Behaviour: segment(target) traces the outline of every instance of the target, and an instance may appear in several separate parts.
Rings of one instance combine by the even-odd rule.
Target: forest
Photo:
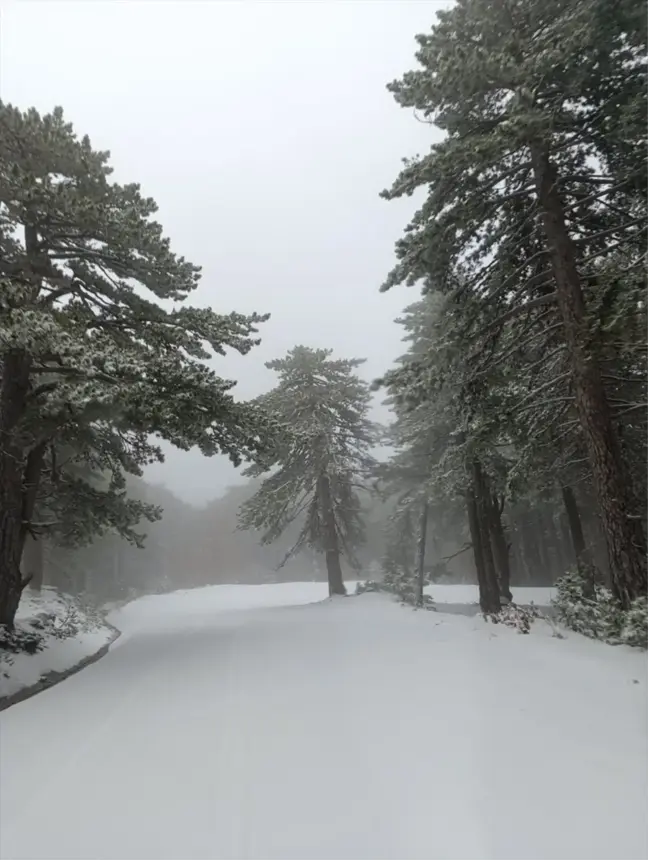
[[[411,69],[387,86],[399,108],[444,133],[424,154],[408,157],[382,196],[387,202],[414,195],[419,206],[396,243],[394,266],[376,290],[413,289],[414,298],[394,324],[402,334],[402,355],[379,380],[363,375],[363,358],[300,342],[268,363],[275,387],[251,401],[237,399],[235,381],[218,376],[218,356],[237,350],[251,367],[273,300],[253,315],[193,306],[192,295],[200,292],[201,267],[176,254],[156,217],[157,205],[138,185],[114,182],[109,152],[96,150],[58,106],[47,114],[0,101],[0,625],[12,628],[24,588],[47,585],[100,602],[217,583],[326,579],[331,595],[347,593],[346,581],[367,579],[421,606],[427,582],[477,582],[482,613],[495,616],[511,599],[514,585],[556,585],[566,601],[600,603],[618,627],[630,615],[646,619],[647,422],[646,359],[646,16],[643,2],[535,0],[519,3],[460,0],[419,37]],[[146,467],[163,458],[161,443],[231,459],[244,479],[203,507],[193,507],[146,479]],[[391,421],[383,427],[369,419],[376,397],[389,405]]]

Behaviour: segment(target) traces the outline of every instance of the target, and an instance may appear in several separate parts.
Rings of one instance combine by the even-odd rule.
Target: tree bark
[[[512,601],[513,597],[510,589],[511,573],[509,549],[502,521],[503,501],[498,500],[497,495],[493,493],[490,497],[490,530],[493,552],[497,570],[500,594],[508,601]]]
[[[416,605],[423,606],[423,601],[425,581],[425,561],[429,506],[426,498],[423,504],[419,525],[419,532],[417,544],[417,582]]]
[[[493,614],[499,612],[501,607],[499,590],[492,552],[488,522],[488,514],[484,491],[483,476],[479,462],[475,459],[472,464],[472,485],[467,497],[469,522],[479,588],[480,606],[483,614]]]
[[[479,525],[479,518],[476,497],[474,488],[472,485],[466,493],[468,521],[476,573],[480,597],[480,604],[483,612],[484,610],[482,597],[483,591],[483,583],[485,579],[482,540],[481,531]]]
[[[563,204],[558,191],[558,172],[545,147],[537,143],[530,145],[535,181],[556,287],[558,307],[562,319],[577,413],[594,479],[594,485],[607,545],[613,590],[624,608],[628,608],[633,599],[646,592],[647,584],[646,544],[641,521],[637,516],[637,508],[613,423],[598,362],[592,347],[574,244],[567,229]]]
[[[324,530],[325,552],[329,591],[329,596],[336,595],[345,595],[346,591],[342,574],[337,530],[331,495],[329,475],[323,474],[318,477],[318,495],[322,514]]]
[[[25,534],[23,519],[24,494],[23,489],[23,472],[25,464],[25,452],[19,436],[19,423],[26,409],[31,363],[29,356],[21,350],[11,350],[2,355],[2,377],[0,385],[0,624],[12,627],[23,587],[21,564]]]

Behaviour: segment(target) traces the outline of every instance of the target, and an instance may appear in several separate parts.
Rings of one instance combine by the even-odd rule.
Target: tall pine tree
[[[325,556],[330,594],[345,594],[341,562],[343,555],[353,567],[358,567],[355,551],[363,542],[364,535],[359,492],[366,489],[366,481],[375,463],[370,453],[376,437],[375,428],[367,417],[370,403],[370,387],[354,373],[364,360],[332,358],[332,351],[297,346],[283,358],[266,364],[279,375],[277,387],[258,399],[258,403],[286,430],[277,445],[275,471],[265,480],[253,498],[243,504],[240,513],[240,528],[260,530],[263,543],[273,543],[295,520],[301,523],[299,534],[285,561],[304,547],[309,547]],[[247,474],[259,475],[261,467],[251,466]]]
[[[604,375],[602,348],[591,335],[591,296],[611,260],[622,255],[631,280],[645,254],[646,17],[643,3],[633,0],[612,4],[601,0],[459,0],[453,8],[439,13],[439,22],[428,35],[419,36],[418,68],[389,86],[400,105],[414,108],[447,133],[428,155],[410,161],[385,196],[392,199],[427,187],[429,195],[397,247],[399,261],[384,286],[423,281],[427,288],[470,297],[481,306],[503,312],[494,323],[516,318],[534,321],[533,334],[550,330],[564,352],[564,366],[551,385],[566,380],[571,401],[589,464],[607,547],[614,591],[625,608],[646,589],[645,539],[638,502]],[[458,290],[455,278],[458,266],[466,273]]]
[[[162,458],[161,450],[149,440],[154,434],[185,450],[196,445],[207,455],[223,451],[235,462],[257,456],[263,448],[263,426],[258,408],[235,402],[230,390],[235,383],[219,378],[203,361],[229,347],[245,354],[253,345],[259,316],[219,315],[210,310],[181,305],[199,283],[200,269],[173,253],[160,225],[152,219],[157,207],[153,200],[142,196],[136,184],[122,186],[110,181],[109,153],[94,151],[88,138],[79,139],[59,108],[47,117],[0,102],[0,624],[12,625],[23,585],[20,569],[24,543],[33,519],[43,473],[55,474],[54,453],[59,442],[71,441],[105,471],[137,473],[145,463]]]

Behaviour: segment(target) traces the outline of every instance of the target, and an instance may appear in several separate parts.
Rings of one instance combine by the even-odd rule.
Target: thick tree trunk
[[[638,595],[645,594],[647,586],[646,546],[642,523],[638,517],[629,476],[623,464],[619,442],[613,423],[598,362],[592,350],[574,244],[567,229],[562,201],[559,194],[557,170],[546,149],[534,144],[531,149],[535,182],[556,286],[558,305],[563,325],[578,418],[583,432],[608,550],[613,591],[626,609]]]
[[[491,494],[490,499],[490,530],[493,552],[497,571],[500,593],[503,598],[510,602],[513,598],[510,588],[511,576],[509,549],[502,521],[503,502],[499,501],[496,494]]]
[[[419,523],[419,531],[417,545],[417,582],[416,603],[419,607],[423,605],[423,601],[425,581],[425,561],[429,506],[427,500],[424,500]]]
[[[323,519],[325,547],[325,555],[328,579],[329,595],[345,595],[346,591],[342,574],[338,537],[331,495],[329,475],[323,474],[318,479],[318,495]]]
[[[479,462],[474,460],[472,466],[473,483],[468,495],[468,516],[479,587],[480,606],[484,614],[498,613],[501,607],[499,590],[491,546],[488,511],[488,501],[485,497],[483,477]]]
[[[23,586],[21,563],[25,534],[23,519],[24,494],[23,489],[23,478],[26,456],[18,434],[20,421],[25,411],[29,387],[30,359],[23,351],[7,351],[2,357],[2,379],[0,385],[0,623],[12,628]]]

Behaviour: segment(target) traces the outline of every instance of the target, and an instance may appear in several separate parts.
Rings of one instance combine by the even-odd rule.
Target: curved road
[[[524,637],[474,618],[411,611],[376,596],[280,608],[267,604],[306,603],[323,597],[321,585],[209,589],[136,602],[114,617],[124,634],[107,657],[72,678],[0,715],[0,856],[6,860],[161,860],[234,858],[359,860],[363,858],[485,858],[562,858],[646,858],[648,848],[644,824],[646,799],[645,664],[642,656],[579,639],[557,640],[542,632]]]

